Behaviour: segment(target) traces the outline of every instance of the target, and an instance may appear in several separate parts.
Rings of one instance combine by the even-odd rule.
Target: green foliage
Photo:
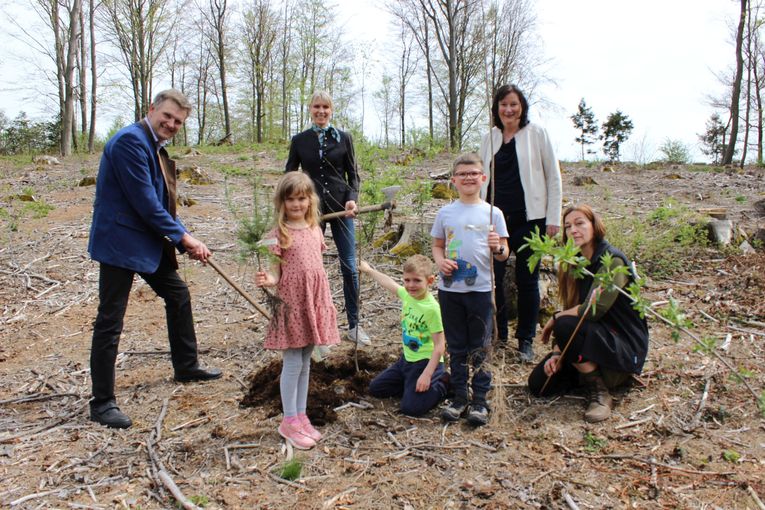
[[[673,341],[678,342],[680,339],[681,328],[689,328],[693,326],[692,322],[687,317],[683,311],[679,307],[678,303],[674,298],[670,297],[668,306],[660,310],[659,314],[672,324],[673,328],[671,332],[671,337]]]
[[[740,366],[736,372],[730,374],[730,379],[737,383],[741,383],[746,379],[750,379],[755,375],[752,371],[748,369]]]
[[[385,200],[385,196],[382,191],[383,188],[394,185],[401,185],[403,181],[400,167],[392,166],[384,171],[380,169],[377,162],[385,159],[384,151],[378,147],[372,145],[360,136],[355,143],[355,151],[357,162],[360,172],[363,172],[359,200],[359,205],[363,206],[379,204]],[[375,233],[382,222],[384,217],[384,211],[377,211],[359,216],[361,228],[361,239],[365,244],[372,243]]]
[[[581,155],[583,161],[585,158],[585,152],[586,146],[594,144],[598,137],[597,136],[599,129],[595,116],[591,109],[586,104],[583,97],[579,103],[577,112],[570,117],[573,123],[575,128],[579,131],[579,135],[575,139],[576,143],[581,144]],[[595,154],[595,150],[587,149],[586,154]]]
[[[693,347],[693,352],[701,352],[705,354],[712,354],[717,347],[718,343],[717,339],[713,337],[706,336],[701,338]]]
[[[698,135],[702,146],[701,149],[702,153],[711,157],[714,165],[718,165],[722,162],[722,158],[726,148],[725,137],[726,139],[726,126],[722,121],[719,114],[715,113],[707,120],[704,133]]]
[[[584,436],[584,441],[585,443],[584,450],[589,453],[596,453],[607,445],[607,440],[604,438],[600,438],[587,431]]]
[[[210,498],[202,494],[194,494],[193,496],[189,496],[188,500],[196,505],[203,508],[210,504]],[[179,508],[183,508],[183,505],[176,501],[175,506]]]
[[[230,165],[220,165],[218,168],[224,175],[232,177],[242,177],[249,176],[253,173],[251,169],[247,167]]]
[[[709,244],[705,223],[700,215],[686,206],[679,204],[672,199],[668,199],[644,218],[639,217],[628,212],[606,222],[609,242],[623,250],[630,259],[636,261],[641,270],[649,273],[656,278],[671,277],[687,268],[687,260],[700,255]]]
[[[762,416],[765,418],[765,390],[763,390],[758,397],[757,401],[758,407]]]
[[[745,196],[741,195],[737,195],[735,198],[736,202],[741,203],[743,203],[747,201],[747,199]]]
[[[255,178],[252,182],[252,199],[250,213],[245,216],[241,216],[229,198],[229,207],[238,221],[236,236],[240,245],[242,258],[247,259],[252,256],[256,257],[259,268],[262,264],[262,258],[270,262],[274,261],[276,257],[262,242],[266,233],[271,229],[274,223],[274,215],[271,197],[266,194],[260,178]],[[226,186],[227,199],[230,191]]]
[[[303,464],[303,460],[297,457],[294,457],[283,465],[279,476],[283,479],[291,481],[295,481],[300,477],[302,470]]]
[[[603,140],[603,152],[611,162],[619,161],[621,144],[628,139],[633,129],[633,123],[628,117],[619,110],[610,114],[602,126],[602,131],[601,140]]]
[[[665,162],[672,164],[687,164],[690,160],[690,152],[687,146],[682,141],[666,138],[658,150],[663,154]]]
[[[53,150],[58,151],[60,140],[60,123],[57,119],[47,122],[32,122],[24,112],[20,112],[14,120],[9,123],[4,115],[0,121],[0,154],[6,155],[21,154],[34,154]]]
[[[37,219],[46,217],[55,207],[47,203],[44,200],[40,199],[32,202],[24,202],[23,208],[25,212],[29,214],[33,218]]]
[[[738,463],[741,458],[741,454],[734,450],[730,449],[725,449],[722,454],[722,458],[727,462],[732,463]]]

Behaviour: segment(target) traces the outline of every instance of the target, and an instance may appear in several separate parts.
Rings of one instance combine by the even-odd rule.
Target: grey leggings
[[[280,379],[280,390],[284,417],[290,417],[305,413],[306,409],[310,370],[311,356],[314,346],[310,345],[302,348],[289,349],[283,350],[283,364]]]

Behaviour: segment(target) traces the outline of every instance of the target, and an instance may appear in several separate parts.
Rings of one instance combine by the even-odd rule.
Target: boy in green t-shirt
[[[372,380],[369,387],[369,393],[377,398],[401,397],[401,413],[411,416],[421,416],[436,406],[446,393],[445,372],[442,355],[445,351],[445,340],[439,304],[428,290],[435,280],[434,266],[431,260],[422,255],[415,255],[406,260],[403,267],[404,286],[400,286],[390,277],[374,269],[366,261],[360,261],[359,270],[373,278],[377,283],[397,296],[402,302],[401,324],[402,328],[403,350],[402,357]]]

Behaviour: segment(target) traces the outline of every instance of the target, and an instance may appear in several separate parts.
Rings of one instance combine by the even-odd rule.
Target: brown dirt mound
[[[313,361],[311,367],[307,414],[314,424],[321,426],[337,421],[337,414],[334,409],[346,402],[365,398],[368,386],[372,378],[388,366],[385,360],[371,358],[363,352],[358,353],[359,370],[357,373],[352,351],[345,357],[342,352],[319,362]],[[275,359],[249,377],[249,390],[240,402],[240,407],[262,407],[266,412],[268,417],[276,416],[282,412],[280,397],[279,379],[282,366],[281,359]]]

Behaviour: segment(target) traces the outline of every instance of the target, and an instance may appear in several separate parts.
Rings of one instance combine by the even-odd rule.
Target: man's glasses
[[[459,179],[472,178],[479,178],[484,173],[480,172],[459,172],[454,174],[454,177],[461,178]]]

